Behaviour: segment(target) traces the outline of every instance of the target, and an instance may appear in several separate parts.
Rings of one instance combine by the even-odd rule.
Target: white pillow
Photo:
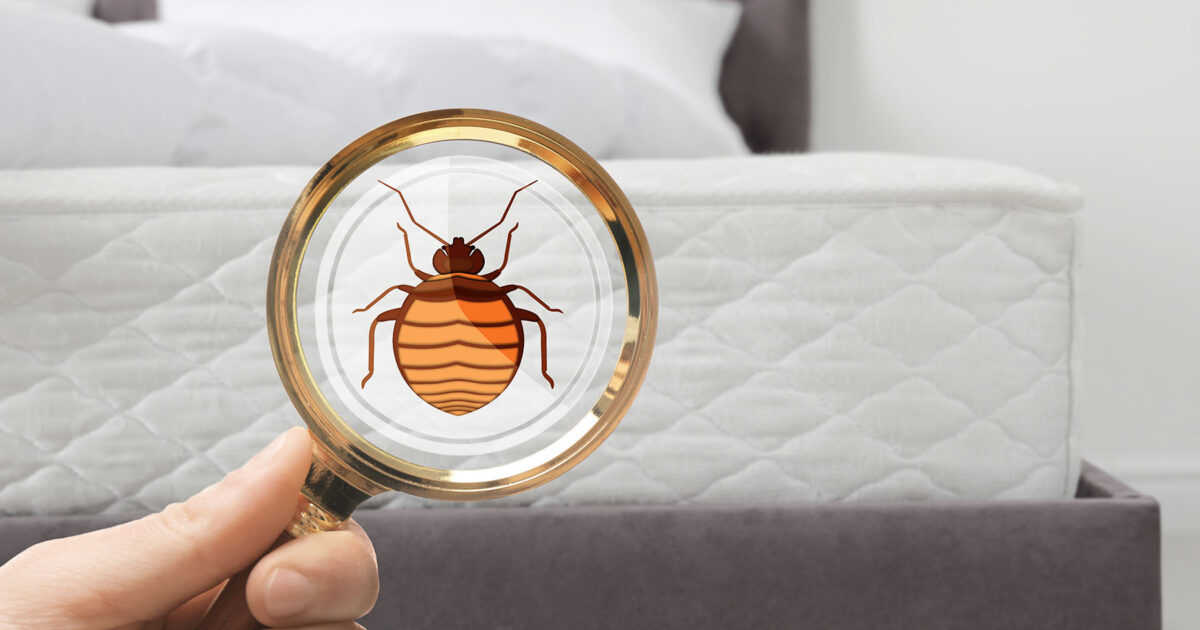
[[[484,47],[512,49],[514,42],[526,43],[550,57],[566,54],[616,75],[591,88],[596,98],[609,100],[601,91],[615,81],[626,85],[622,98],[631,99],[631,131],[611,145],[623,156],[683,157],[744,154],[748,152],[737,128],[725,113],[717,88],[722,59],[740,16],[741,4],[727,0],[593,0],[585,3],[556,0],[458,0],[452,3],[421,0],[220,0],[159,0],[161,20],[170,23],[201,23],[245,26],[293,39],[319,50],[331,51],[374,74],[396,78],[433,76],[442,84],[457,80],[476,63],[487,66],[492,62],[455,53],[453,45],[475,42]],[[356,37],[375,37],[356,54],[347,56],[345,43]],[[407,42],[438,42],[438,54],[421,54],[419,47]],[[561,77],[575,88],[586,89],[581,81],[545,70],[543,78]],[[429,90],[429,81],[421,81],[412,89]],[[518,60],[536,71],[535,59]],[[647,91],[654,93],[644,104],[637,101]],[[386,38],[396,44],[390,48],[377,43]],[[449,86],[439,85],[432,91],[445,93]],[[502,96],[487,92],[488,101]]]
[[[740,134],[723,115],[712,115],[648,76],[617,66],[607,66],[554,45],[502,37],[491,38],[427,33],[362,33],[314,36],[308,43],[371,78],[391,112],[406,114],[441,108],[475,107],[505,111],[526,117],[556,129],[596,157],[705,157],[746,153]]]
[[[374,82],[354,69],[298,43],[248,29],[137,22],[117,26],[123,34],[160,45],[166,52],[186,61],[203,95],[200,115],[187,136],[183,138],[172,163],[177,165],[322,164],[354,138],[392,118]]]
[[[371,34],[326,36],[317,49],[258,31],[235,27],[147,22],[118,27],[127,34],[163,45],[187,59],[206,88],[205,120],[185,142],[179,153],[181,164],[224,165],[254,163],[321,163],[363,132],[407,114],[441,108],[478,107],[518,113],[553,127],[598,156],[607,156],[617,143],[625,110],[619,73],[599,69],[562,51],[524,42],[479,41],[457,37],[418,35],[403,38]]]
[[[397,116],[437,109],[469,107],[499,110],[523,116],[555,129],[595,155],[612,156],[623,112],[621,73],[594,65],[568,51],[526,41],[415,33],[398,37],[387,32],[326,35],[310,40],[309,44],[365,74],[379,90],[388,110]]]
[[[320,35],[280,37],[248,28],[182,23],[144,22],[113,27],[57,11],[41,11],[11,0],[0,0],[0,54],[10,61],[0,68],[0,168],[99,165],[230,165],[276,163],[319,164],[364,132],[395,118],[425,110],[450,107],[480,107],[506,111],[539,121],[563,133],[597,157],[701,157],[746,153],[743,141],[716,101],[686,94],[690,80],[683,73],[670,80],[552,42],[506,36],[332,29]]]
[[[637,69],[666,82],[679,84],[691,91],[715,90],[722,57],[740,17],[740,4],[729,0],[591,0],[585,3],[559,0],[456,0],[452,2],[431,2],[424,0],[212,0],[159,0],[160,21],[245,26],[281,35],[305,38],[318,35],[360,31],[453,34],[477,37],[502,37],[552,44],[589,58]]]
[[[204,122],[179,151],[181,164],[224,165],[250,163],[314,163],[324,161],[359,134],[395,118],[430,109],[476,107],[511,112],[551,126],[597,157],[702,157],[745,153],[739,133],[723,115],[711,115],[652,78],[619,66],[601,64],[555,45],[510,38],[423,33],[341,32],[311,36],[301,42],[246,28],[200,24],[147,22],[119,26],[125,33],[164,45],[188,59],[206,87]]]
[[[168,164],[199,116],[202,93],[190,75],[189,67],[182,59],[157,46],[125,37],[103,23],[58,11],[33,9],[21,3],[0,0],[0,105],[0,168],[133,164]]]

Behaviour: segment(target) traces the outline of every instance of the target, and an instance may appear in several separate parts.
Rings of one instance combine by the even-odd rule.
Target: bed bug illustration
[[[525,342],[523,322],[536,323],[540,329],[542,375],[553,389],[554,382],[547,370],[547,334],[544,322],[533,312],[515,307],[508,294],[522,290],[546,310],[562,314],[562,310],[552,308],[527,288],[519,285],[500,286],[494,283],[508,263],[513,235],[520,223],[509,230],[502,263],[494,270],[483,274],[484,254],[472,245],[504,222],[518,194],[533,185],[537,180],[514,191],[499,221],[469,241],[458,235],[449,242],[417,222],[401,191],[380,180],[382,184],[398,194],[412,223],[442,244],[431,259],[436,275],[419,270],[413,262],[407,231],[397,222],[396,227],[402,233],[408,265],[421,282],[415,286],[399,284],[383,291],[376,299],[353,313],[368,311],[395,289],[408,294],[401,307],[379,313],[369,327],[368,370],[360,385],[365,388],[374,371],[375,331],[379,323],[393,321],[392,348],[399,372],[414,393],[431,406],[459,417],[487,405],[510,385],[523,358]]]

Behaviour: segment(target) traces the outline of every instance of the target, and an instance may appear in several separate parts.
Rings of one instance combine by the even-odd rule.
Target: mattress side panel
[[[663,204],[633,196],[654,250],[661,291],[659,340],[649,376],[633,410],[598,452],[554,483],[495,504],[689,503],[1061,498],[1074,486],[1079,456],[1072,446],[1073,216],[1018,205],[967,203],[773,203],[734,198],[715,203]],[[194,196],[187,208],[27,211],[9,205],[0,218],[0,434],[7,463],[0,472],[0,512],[8,514],[118,513],[156,509],[199,490],[238,465],[282,429],[300,423],[278,380],[266,338],[263,300],[267,266],[289,191],[227,209],[229,196],[213,181],[211,201]],[[421,501],[393,494],[374,504],[405,507]]]

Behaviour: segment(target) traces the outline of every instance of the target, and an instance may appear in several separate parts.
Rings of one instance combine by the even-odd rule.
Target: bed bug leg
[[[488,280],[495,280],[501,273],[508,263],[512,240],[512,235],[519,226],[519,222],[511,228],[508,234],[503,260],[501,265],[493,271],[482,276]]]
[[[508,285],[501,287],[501,291],[506,294],[516,290],[520,290],[523,291],[544,308],[549,311],[559,313],[564,312],[560,309],[550,307],[547,303],[542,300],[526,287],[518,285]]]
[[[389,293],[394,290],[399,290],[410,294],[414,289],[414,287],[407,285],[397,285],[387,289],[371,302],[362,308],[354,309],[353,313],[357,313],[367,311],[384,298]]]
[[[539,326],[541,338],[541,350],[542,374],[553,389],[554,381],[548,372],[547,365],[547,332],[543,321],[533,312],[523,309],[515,309],[514,313],[519,320],[534,322]]]
[[[401,232],[406,252],[406,258],[409,266],[416,276],[422,281],[430,279],[434,275],[422,271],[416,268],[412,258],[411,251],[407,234],[407,231],[403,229],[397,221],[396,225],[397,229]]]
[[[366,375],[362,380],[360,388],[365,389],[366,382],[370,379],[373,374],[373,368],[375,336],[376,326],[382,321],[394,321],[400,319],[403,314],[403,309],[393,309],[379,314],[372,322],[369,330],[368,349],[368,371]],[[380,298],[384,297],[381,294]]]

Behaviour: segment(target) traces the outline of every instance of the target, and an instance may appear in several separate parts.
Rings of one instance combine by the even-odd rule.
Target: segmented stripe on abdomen
[[[443,302],[413,301],[396,331],[397,361],[402,375],[416,394],[431,405],[447,413],[461,416],[492,402],[508,385],[517,371],[523,343],[519,322],[514,321],[505,300],[486,302],[449,301]]]

